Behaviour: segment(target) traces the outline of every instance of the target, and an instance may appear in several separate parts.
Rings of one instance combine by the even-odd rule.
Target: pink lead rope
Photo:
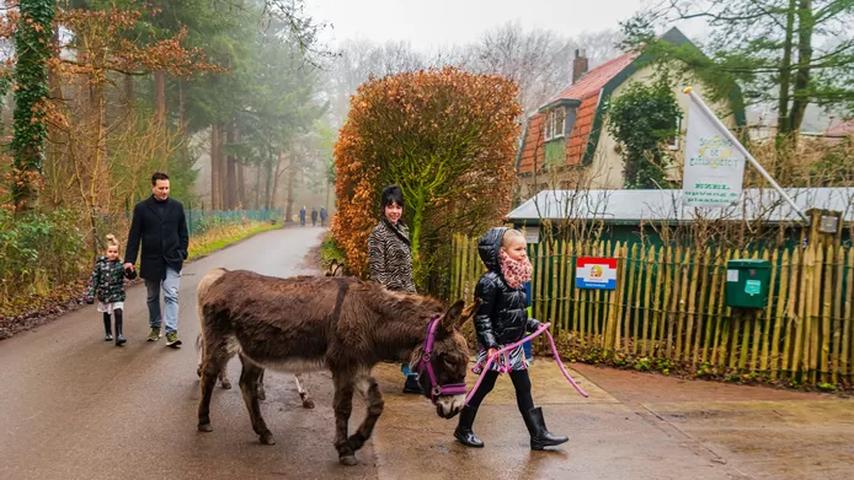
[[[590,395],[573,379],[564,366],[556,347],[553,337],[549,331],[550,323],[543,323],[535,332],[512,344],[506,346],[501,349],[494,355],[489,357],[472,389],[467,395],[465,401],[465,405],[468,405],[473,395],[477,391],[490,367],[496,359],[526,342],[540,335],[545,332],[550,344],[553,356],[561,372],[570,385],[582,396],[586,398]],[[500,370],[501,373],[506,373],[510,369],[504,365]]]

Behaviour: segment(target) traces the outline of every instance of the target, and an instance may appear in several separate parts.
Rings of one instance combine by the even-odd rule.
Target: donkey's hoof
[[[209,422],[204,424],[199,424],[198,427],[198,431],[203,432],[212,432],[213,430],[212,426]]]
[[[354,466],[358,464],[358,461],[354,455],[344,455],[346,456],[341,456],[339,457],[339,461],[342,465],[349,466]]]
[[[265,445],[275,445],[276,443],[272,433],[270,432],[266,432],[268,433],[261,434],[259,437],[261,443]]]
[[[221,387],[224,389],[228,390],[232,389],[232,385],[230,381],[228,380],[222,380],[221,383]]]
[[[265,401],[266,399],[266,395],[264,390],[263,389],[259,389],[257,392],[257,396],[260,401]]]
[[[313,400],[311,399],[304,399],[302,403],[303,408],[308,409],[313,409],[315,408],[315,404]]]

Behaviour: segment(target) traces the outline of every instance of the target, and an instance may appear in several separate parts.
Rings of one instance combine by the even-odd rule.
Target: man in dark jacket
[[[148,294],[147,301],[151,331],[147,341],[157,341],[161,335],[160,289],[164,290],[165,316],[165,325],[167,345],[176,349],[181,343],[178,337],[178,296],[181,270],[188,251],[188,233],[183,206],[180,202],[169,198],[169,177],[164,173],[158,172],[152,175],[152,196],[140,202],[135,206],[125,254],[125,270],[133,271],[141,242],[142,247],[140,275],[145,281]]]
[[[327,211],[325,207],[321,207],[319,213],[321,224],[322,227],[326,225],[326,220],[327,222],[328,215]]]

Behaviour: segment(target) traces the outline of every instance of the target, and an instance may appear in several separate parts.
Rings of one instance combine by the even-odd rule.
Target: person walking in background
[[[401,188],[395,185],[385,187],[381,195],[380,220],[370,235],[368,241],[369,263],[371,279],[381,284],[390,290],[412,293],[416,292],[413,276],[409,234],[408,229],[402,220],[404,202]],[[400,369],[405,376],[404,393],[421,393],[421,388],[418,382],[417,374],[411,371],[408,363],[403,363]]]
[[[318,212],[316,208],[312,208],[311,215],[312,226],[316,226],[318,218]]]
[[[147,303],[149,314],[150,333],[147,340],[151,342],[157,341],[161,336],[161,318],[160,293],[162,288],[164,294],[165,312],[165,325],[167,346],[178,348],[181,344],[178,334],[178,318],[180,275],[184,261],[188,255],[188,233],[184,210],[181,203],[169,197],[170,179],[165,173],[157,172],[151,177],[152,195],[135,206],[125,256],[125,270],[132,272],[141,245],[140,277],[144,278],[147,291]]]
[[[107,246],[105,255],[98,258],[92,273],[86,298],[87,303],[98,301],[97,310],[102,313],[103,324],[105,333],[104,341],[113,341],[113,334],[111,317],[115,317],[115,346],[121,346],[127,341],[123,335],[123,304],[126,297],[124,282],[125,278],[125,272],[119,254],[119,245],[114,235],[110,234],[107,237]]]
[[[306,222],[306,207],[304,206],[300,209],[299,214],[299,218],[301,226],[305,226]]]
[[[326,224],[326,222],[328,217],[328,213],[325,207],[321,207],[319,214],[321,223],[321,225],[323,228]]]

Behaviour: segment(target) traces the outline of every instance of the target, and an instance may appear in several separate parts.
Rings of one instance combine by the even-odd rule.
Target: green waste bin
[[[739,308],[754,309],[766,308],[769,289],[771,265],[768,260],[748,259],[733,259],[727,262],[726,301],[728,306]]]

